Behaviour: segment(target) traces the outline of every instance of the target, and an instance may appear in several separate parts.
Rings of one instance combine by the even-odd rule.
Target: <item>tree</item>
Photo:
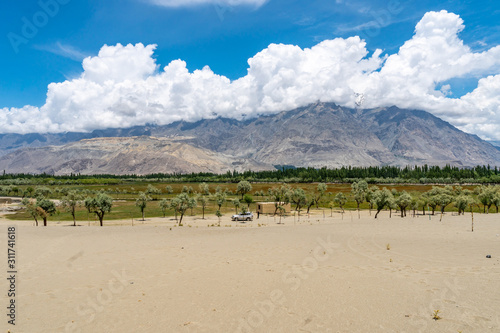
[[[457,207],[459,216],[461,214],[463,215],[468,206],[472,203],[474,203],[474,201],[472,197],[462,194],[458,196],[457,196],[454,203],[455,207]]]
[[[238,213],[238,210],[240,206],[240,202],[239,199],[236,198],[232,200],[233,205],[235,206],[236,214]]]
[[[103,225],[103,221],[105,214],[110,212],[113,204],[113,199],[108,195],[103,192],[99,192],[95,197],[87,197],[84,202],[84,204],[87,209],[89,213],[95,213],[99,219],[100,224],[101,228]]]
[[[241,198],[243,199],[243,196],[247,193],[249,193],[252,189],[252,185],[247,181],[240,181],[237,186],[237,190],[236,192],[237,194],[241,194]]]
[[[288,184],[284,184],[279,187],[275,187],[271,188],[268,189],[268,193],[273,199],[275,206],[275,210],[273,215],[276,215],[279,206],[283,206],[289,203],[290,201],[291,193],[291,189]]]
[[[218,207],[219,212],[221,210],[221,206],[226,202],[227,198],[226,193],[221,191],[216,191],[216,192],[213,196],[214,199]]]
[[[247,203],[247,210],[250,211],[250,204],[254,203],[253,202],[253,197],[249,194],[248,193],[243,196],[243,201],[246,205]]]
[[[209,185],[204,182],[202,183],[200,183],[199,186],[200,193],[203,195],[209,195],[210,193]]]
[[[392,194],[389,190],[384,187],[382,190],[378,190],[374,192],[372,198],[370,202],[374,204],[377,208],[377,211],[375,215],[376,219],[381,210],[390,205],[391,203]]]
[[[500,212],[499,211],[500,201],[500,192],[496,192],[493,197],[492,200],[492,204],[495,205],[496,209],[496,213]]]
[[[291,202],[296,206],[295,210],[298,211],[298,215],[300,216],[300,213],[301,207],[305,206],[307,203],[306,195],[305,191],[301,188],[296,188],[292,193],[290,199]]]
[[[495,187],[491,186],[481,186],[479,190],[478,199],[483,205],[483,212],[486,208],[486,213],[489,213],[489,210],[493,204],[494,199],[496,192],[496,191]]]
[[[178,195],[177,196],[177,197],[172,200],[174,210],[178,213],[179,213],[180,217],[180,218],[178,223],[180,227],[182,224],[182,220],[185,213],[188,209],[192,207],[193,204],[189,197],[187,193],[182,193]]]
[[[26,189],[27,194],[30,196],[33,194],[34,190],[34,188],[30,186],[29,185]]]
[[[37,187],[34,192],[35,197],[37,197],[41,196],[46,197],[52,194],[52,190],[50,188],[46,187]]]
[[[202,219],[206,219],[204,218],[205,210],[206,206],[208,205],[208,201],[207,197],[203,196],[200,196],[198,199],[198,201],[200,204],[202,208]]]
[[[40,217],[39,212],[37,209],[36,199],[31,199],[25,198],[22,200],[22,204],[25,205],[26,209],[27,212],[34,218],[36,225],[37,227],[38,225],[38,218]]]
[[[401,217],[405,217],[406,215],[406,208],[412,204],[412,197],[405,191],[403,191],[396,199],[395,203],[399,208],[401,211]]]
[[[314,203],[315,203],[317,210],[319,207],[319,203],[321,199],[324,195],[327,189],[327,185],[324,183],[319,183],[316,189],[316,192],[314,198]]]
[[[166,211],[170,206],[170,205],[169,201],[165,198],[164,198],[159,202],[159,206],[162,212],[164,218],[166,215]]]
[[[41,216],[43,220],[44,226],[47,226],[47,218],[52,215],[56,212],[56,208],[54,202],[48,199],[44,198],[38,198],[37,201],[37,207],[41,209],[41,210],[42,211],[38,210],[39,215]]]
[[[218,218],[218,226],[220,227],[221,218],[222,214],[221,214],[220,210],[216,210],[215,214]]]
[[[159,189],[150,184],[148,184],[147,189],[145,193],[148,197],[152,198],[152,200],[157,200],[159,195],[161,195],[162,191]],[[139,196],[141,192],[142,193],[141,191],[139,194]]]
[[[189,186],[183,186],[182,191],[181,189],[181,193],[183,193],[192,194],[194,191],[192,187],[191,186],[187,187]]]
[[[357,204],[358,218],[360,218],[359,214],[360,206],[366,199],[366,197],[368,190],[368,185],[366,181],[364,180],[360,180],[360,181],[352,183],[351,186],[351,192],[353,195],[354,199]]]
[[[441,221],[446,207],[453,202],[453,196],[454,190],[452,186],[439,187],[433,186],[433,188],[428,192],[430,196],[429,204],[433,209],[433,216],[436,205],[440,205],[441,214],[440,221]]]
[[[347,198],[344,193],[340,192],[336,194],[334,198],[334,202],[339,206],[342,211],[343,214],[344,212],[344,206],[347,202]]]
[[[171,194],[173,193],[173,189],[171,185],[167,185],[165,188],[165,190],[167,194]]]
[[[69,191],[66,196],[62,197],[61,204],[64,210],[71,214],[73,218],[74,223],[73,226],[76,226],[76,207],[82,204],[83,197],[75,191]]]
[[[145,209],[147,205],[147,202],[152,200],[152,198],[147,194],[141,191],[140,193],[139,191],[139,196],[136,200],[135,206],[136,205],[140,209],[142,217],[142,220],[145,221]]]
[[[365,198],[366,202],[370,203],[369,204],[369,211],[371,217],[371,211],[373,208],[374,203],[372,201],[374,193],[380,189],[376,186],[372,186],[366,191]]]
[[[189,200],[188,204],[189,206],[190,211],[191,209],[191,213],[192,217],[194,215],[193,210],[193,209],[197,207],[197,198],[195,197],[190,197]]]

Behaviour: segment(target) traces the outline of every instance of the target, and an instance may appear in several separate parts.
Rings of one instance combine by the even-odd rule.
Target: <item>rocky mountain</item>
[[[179,122],[155,130],[159,136],[192,136],[191,143],[208,149],[253,159],[274,165],[283,164],[316,167],[362,166],[377,165],[443,165],[448,164],[460,166],[493,165],[500,165],[500,155],[497,149],[477,136],[464,133],[446,122],[424,111],[399,109],[395,107],[365,110],[344,108],[330,103],[319,103],[290,111],[241,122],[225,119],[203,120],[196,123]]]
[[[317,103],[308,106],[267,116],[241,121],[223,118],[201,120],[193,123],[183,121],[163,126],[141,126],[125,129],[100,130],[89,133],[33,134],[26,135],[8,134],[0,136],[0,165],[0,169],[9,172],[46,172],[59,174],[73,172],[88,173],[115,173],[196,172],[223,172],[227,170],[270,169],[274,165],[290,165],[312,167],[368,166],[373,165],[443,165],[448,164],[466,167],[480,165],[500,165],[500,150],[476,136],[464,133],[446,122],[424,111],[399,109],[395,107],[371,109],[351,109],[338,106],[332,103]],[[191,154],[178,154],[188,150]]]
[[[272,170],[272,166],[245,159],[241,159],[204,149],[195,147],[180,140],[142,136],[140,137],[116,137],[108,138],[86,139],[60,146],[52,146],[33,148],[25,148],[13,153],[7,154],[0,159],[0,169],[5,170],[9,173],[44,173],[59,175],[74,173],[89,174],[119,174],[182,173],[200,172],[223,173],[234,170],[244,171],[249,169],[258,170]]]

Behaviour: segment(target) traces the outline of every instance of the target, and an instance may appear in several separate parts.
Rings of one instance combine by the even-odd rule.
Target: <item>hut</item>
[[[259,214],[274,214],[274,213],[276,209],[275,202],[257,202],[256,204],[257,210],[255,211]],[[281,203],[281,206],[285,209],[285,213],[290,213],[291,209],[291,207],[290,203]]]

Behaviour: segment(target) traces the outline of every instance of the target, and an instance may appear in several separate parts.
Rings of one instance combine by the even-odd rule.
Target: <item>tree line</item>
[[[323,182],[327,183],[342,182],[351,183],[364,178],[369,184],[384,183],[409,183],[432,184],[473,183],[490,184],[500,184],[500,169],[496,166],[477,166],[473,168],[463,168],[447,165],[443,167],[426,165],[420,166],[404,166],[403,167],[389,166],[322,168],[296,168],[292,166],[277,166],[277,170],[267,171],[247,171],[243,172],[229,171],[223,174],[203,173],[180,174],[176,173],[168,174],[161,173],[145,175],[112,175],[108,174],[98,175],[89,175],[73,174],[61,176],[57,176],[46,174],[4,174],[0,176],[0,184],[11,185],[45,184],[49,185],[92,184],[114,184],[137,181],[192,182],[231,182],[236,183],[242,180],[253,182],[285,182],[290,183],[313,182]]]
[[[286,205],[290,204],[299,215],[304,211],[309,214],[311,207],[329,207],[332,212],[335,206],[343,212],[348,202],[353,203],[359,213],[361,206],[366,203],[370,212],[374,211],[376,219],[382,210],[388,210],[391,217],[393,211],[398,211],[401,217],[406,217],[408,211],[412,211],[414,215],[420,212],[434,215],[436,211],[440,212],[442,217],[447,207],[454,206],[461,215],[468,209],[472,212],[474,208],[482,207],[484,213],[489,213],[493,206],[498,214],[500,203],[500,185],[485,185],[477,186],[473,190],[465,189],[460,186],[434,186],[426,192],[417,194],[371,185],[366,180],[359,180],[352,183],[350,192],[327,193],[329,184],[319,183],[312,189],[307,191],[300,187],[294,187],[286,183],[276,185],[264,190],[252,192],[253,188],[251,182],[244,180],[238,183],[235,192],[217,186],[212,192],[209,183],[199,183],[196,191],[192,186],[183,186],[179,193],[175,193],[171,185],[160,188],[148,184],[146,191],[140,191],[132,198],[144,221],[146,209],[154,200],[165,218],[167,210],[172,211],[178,224],[182,225],[183,218],[188,210],[200,207],[202,211],[202,219],[205,219],[205,210],[210,204],[216,208],[215,214],[220,220],[222,205],[229,203],[234,206],[236,213],[249,211],[255,197],[262,197],[262,200],[274,203],[274,215],[279,214],[280,218],[284,214]],[[89,214],[95,214],[102,226],[106,214],[111,212],[114,198],[103,190],[98,191],[59,189],[59,207],[73,216],[73,225],[76,225],[76,209],[83,206]],[[48,218],[57,212],[57,203],[49,198],[54,193],[49,187],[42,186],[34,188],[27,188],[28,195],[23,198],[22,202],[27,212],[35,221],[37,226],[40,219],[46,227]],[[169,194],[170,198],[161,198],[161,194]]]

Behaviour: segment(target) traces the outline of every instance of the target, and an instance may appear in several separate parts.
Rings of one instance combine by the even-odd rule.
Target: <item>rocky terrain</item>
[[[34,134],[22,135],[10,134],[0,135],[0,169],[9,172],[43,172],[59,174],[74,173],[91,174],[95,173],[140,174],[163,172],[171,173],[208,172],[220,173],[229,170],[259,170],[272,169],[274,165],[289,165],[309,167],[371,166],[376,165],[453,165],[467,167],[479,165],[500,165],[500,150],[476,136],[464,133],[446,122],[424,111],[399,109],[395,107],[372,109],[351,109],[338,106],[332,103],[317,103],[308,106],[267,116],[241,121],[223,118],[207,119],[192,123],[182,121],[163,126],[138,126],[133,128],[100,130],[86,133]]]
[[[24,148],[17,152],[6,155],[0,161],[0,168],[9,173],[46,173],[58,175],[74,173],[87,174],[116,174],[120,175],[129,174],[172,173],[208,172],[217,173],[223,173],[234,170],[242,171],[250,169],[259,170],[273,169],[272,166],[244,159],[240,159],[193,146],[181,140],[174,140],[142,136],[136,137],[86,139],[61,146],[51,146],[39,148]]]

